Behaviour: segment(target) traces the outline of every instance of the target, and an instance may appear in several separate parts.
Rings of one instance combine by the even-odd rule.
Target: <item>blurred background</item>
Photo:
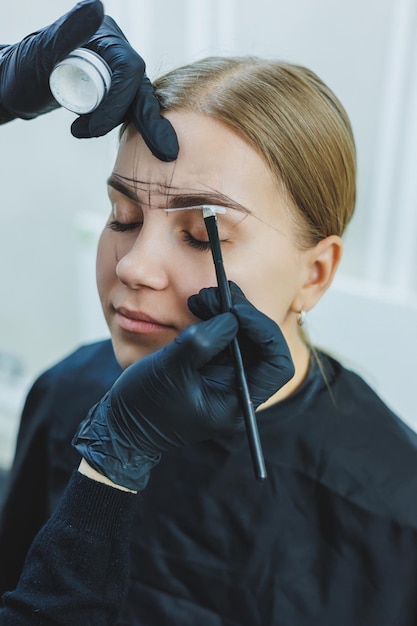
[[[336,282],[307,320],[307,329],[314,343],[331,351],[362,374],[396,412],[416,430],[417,420],[413,388],[417,339],[417,3],[413,0],[203,0],[104,0],[106,12],[114,17],[133,46],[146,59],[150,79],[172,67],[209,54],[256,54],[308,65],[332,88],[344,105],[352,121],[358,149],[358,198],[356,214],[345,239],[345,256]],[[116,133],[94,140],[75,140],[68,130],[74,115],[63,109],[30,122],[16,120],[2,127],[0,138],[1,202],[0,250],[1,294],[0,321],[0,467],[10,465],[20,409],[28,386],[39,373],[83,343],[108,336],[95,290],[95,246],[108,212],[105,181],[111,169],[117,143]],[[51,22],[74,6],[73,0],[16,0],[1,12],[0,43],[12,43]]]

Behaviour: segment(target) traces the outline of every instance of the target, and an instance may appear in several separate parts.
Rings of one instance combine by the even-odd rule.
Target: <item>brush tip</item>
[[[225,214],[226,212],[226,208],[224,207],[213,205],[204,205],[203,207],[202,205],[203,217],[206,218],[214,216],[218,214]]]

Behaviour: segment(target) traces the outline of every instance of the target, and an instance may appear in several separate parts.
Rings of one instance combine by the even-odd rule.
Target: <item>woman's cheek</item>
[[[96,278],[99,291],[101,298],[103,295],[103,291],[106,287],[114,278],[116,274],[117,257],[116,256],[116,246],[114,240],[113,233],[109,232],[105,229],[100,236],[97,249],[96,262]]]

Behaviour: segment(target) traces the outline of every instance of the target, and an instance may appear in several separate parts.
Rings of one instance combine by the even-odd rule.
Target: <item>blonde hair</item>
[[[162,111],[182,110],[205,114],[224,124],[240,136],[261,155],[296,209],[295,216],[300,231],[300,245],[309,247],[330,234],[342,235],[353,213],[356,196],[356,163],[354,137],[347,114],[331,90],[311,71],[301,66],[253,57],[209,57],[173,70],[154,81],[155,94],[160,103]]]

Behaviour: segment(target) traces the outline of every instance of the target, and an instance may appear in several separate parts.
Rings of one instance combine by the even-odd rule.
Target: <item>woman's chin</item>
[[[125,369],[134,363],[152,354],[164,346],[162,345],[154,345],[151,347],[138,346],[138,345],[131,346],[121,345],[117,342],[113,340],[113,347],[117,361],[123,369]]]

